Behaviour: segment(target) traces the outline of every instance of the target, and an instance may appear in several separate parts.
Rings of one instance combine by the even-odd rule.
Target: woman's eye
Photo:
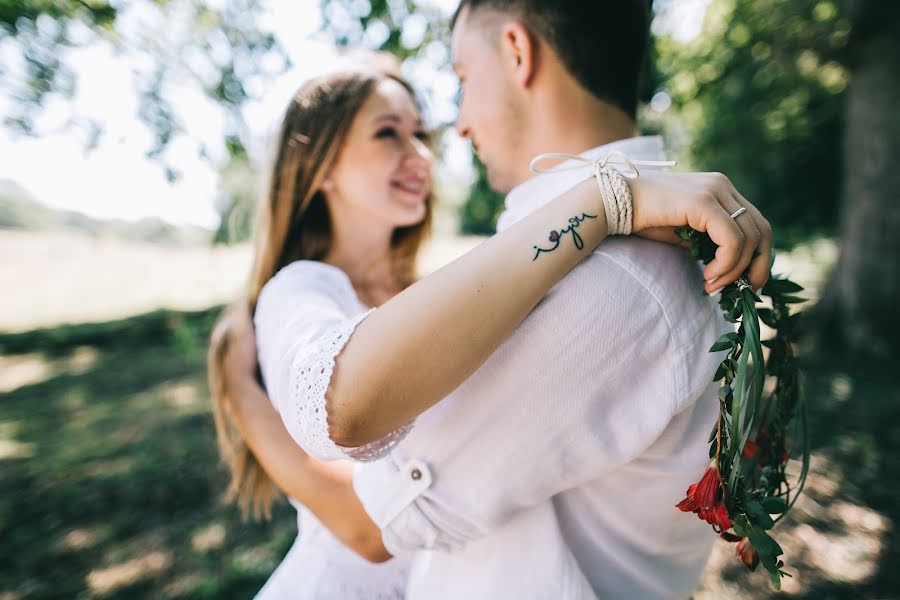
[[[384,127],[386,128],[379,129],[376,133],[375,137],[379,139],[392,137],[396,135],[396,129],[392,127]]]
[[[430,136],[428,132],[424,131],[419,131],[415,133],[415,137],[420,140],[426,143],[430,141]]]

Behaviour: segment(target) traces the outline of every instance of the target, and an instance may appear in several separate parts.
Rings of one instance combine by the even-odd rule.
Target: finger
[[[693,202],[689,208],[688,217],[688,224],[694,229],[701,232],[706,232],[710,238],[717,246],[714,259],[704,268],[704,278],[707,282],[706,289],[708,293],[725,285],[718,282],[720,278],[734,269],[743,251],[745,237],[743,232],[724,207],[716,194],[710,193],[708,197],[699,203]]]
[[[761,238],[761,234],[748,210],[735,218],[731,216],[742,207],[747,208],[725,188],[721,197],[721,201],[729,216],[743,232],[745,242],[738,260],[732,268],[717,278],[714,284],[718,289],[729,284],[744,276],[749,268]]]
[[[733,195],[747,208],[755,223],[760,233],[760,240],[756,250],[756,255],[750,263],[748,279],[754,290],[759,290],[764,286],[770,277],[772,256],[772,229],[769,223],[755,206],[739,193],[733,185],[731,185]]]

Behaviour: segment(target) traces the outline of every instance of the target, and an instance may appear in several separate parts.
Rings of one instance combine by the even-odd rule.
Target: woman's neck
[[[390,242],[390,232],[386,235],[374,235],[370,229],[365,238],[357,235],[352,238],[335,233],[332,248],[322,261],[342,269],[348,276],[357,294],[364,303],[370,306],[379,306],[400,291],[393,270],[393,263]]]

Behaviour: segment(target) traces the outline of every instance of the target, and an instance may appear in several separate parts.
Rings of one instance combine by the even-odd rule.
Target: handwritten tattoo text
[[[549,241],[555,244],[552,248],[541,248],[536,245],[534,246],[535,254],[533,261],[536,260],[541,253],[551,252],[555,250],[559,247],[560,241],[565,234],[570,233],[577,249],[581,250],[584,246],[583,240],[576,230],[579,225],[587,218],[596,219],[598,215],[591,215],[584,213],[579,217],[576,216],[569,218],[569,227],[558,231],[552,230],[548,237]]]

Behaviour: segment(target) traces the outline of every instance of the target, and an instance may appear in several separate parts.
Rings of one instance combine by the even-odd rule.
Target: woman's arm
[[[329,435],[339,446],[356,447],[377,440],[407,423],[451,392],[476,370],[516,328],[548,290],[607,236],[606,216],[597,183],[590,178],[450,264],[404,290],[361,322],[339,356],[326,398]],[[747,203],[750,218],[735,221],[729,216],[739,205],[739,196],[724,176],[649,172],[629,182],[634,196],[634,232],[687,225],[708,233],[720,247],[718,259],[703,273],[707,280],[718,275],[708,291],[735,280],[754,259],[751,282],[761,287],[768,272],[769,226],[751,206]],[[764,256],[752,259],[758,246]],[[766,275],[758,275],[764,259]]]
[[[365,511],[352,488],[352,463],[341,461],[322,462],[311,458],[294,442],[263,389],[257,383],[254,376],[256,351],[252,325],[248,310],[231,312],[229,327],[232,333],[225,360],[227,365],[226,404],[233,421],[256,458],[269,476],[284,493],[306,506],[341,542],[364,558],[372,562],[383,562],[391,558],[382,541],[381,532]]]

